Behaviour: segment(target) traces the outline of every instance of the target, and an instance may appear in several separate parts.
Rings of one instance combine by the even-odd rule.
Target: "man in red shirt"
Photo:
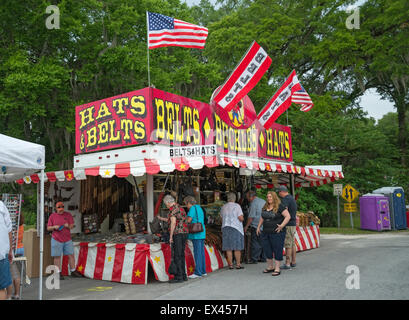
[[[64,212],[64,205],[62,201],[58,201],[56,204],[56,208],[57,212],[52,213],[49,218],[47,226],[47,231],[52,231],[51,248],[51,255],[54,259],[54,265],[58,267],[60,273],[61,273],[61,255],[68,255],[70,268],[71,276],[78,277],[83,277],[75,268],[75,264],[73,244],[71,238],[71,234],[70,230],[74,227],[74,221],[72,215],[68,212]],[[64,279],[61,274],[60,275],[60,279],[63,280]]]

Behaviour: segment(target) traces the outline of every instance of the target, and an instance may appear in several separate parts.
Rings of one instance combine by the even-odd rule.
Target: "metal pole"
[[[340,228],[340,205],[339,192],[337,195],[337,212],[338,224],[338,228]]]
[[[20,226],[21,212],[21,208],[22,196],[20,193],[19,198],[19,207],[18,212],[17,227],[17,231],[14,250],[14,257],[16,256],[18,244],[19,234]]]
[[[39,300],[42,300],[42,296],[43,274],[43,252],[44,230],[44,170],[45,169],[41,170],[40,192],[40,258],[39,279]]]
[[[289,174],[290,190],[293,197],[295,197],[295,174]]]
[[[148,84],[149,88],[151,86],[150,77],[150,70],[149,53],[149,20],[148,11],[146,11],[147,27],[147,55],[148,71]]]
[[[153,189],[154,191],[153,180],[153,175],[147,174],[146,175],[146,183],[147,181],[146,187],[147,213],[147,229],[149,233],[151,232],[150,228],[150,224],[148,222],[153,220],[154,216],[154,194]]]
[[[354,228],[353,221],[353,215],[352,217],[353,213],[351,212],[350,211],[350,216],[351,228],[353,229]]]

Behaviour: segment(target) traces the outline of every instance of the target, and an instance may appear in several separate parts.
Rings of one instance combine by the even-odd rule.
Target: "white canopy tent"
[[[41,171],[40,180],[41,184],[40,191],[40,231],[40,264],[39,299],[42,300],[42,281],[43,259],[44,220],[44,180],[45,158],[45,147],[41,145],[25,141],[0,134],[0,182],[12,182],[25,176]]]
[[[44,146],[21,140],[0,134],[0,182],[12,182],[25,176],[30,175],[45,168],[45,148]]]

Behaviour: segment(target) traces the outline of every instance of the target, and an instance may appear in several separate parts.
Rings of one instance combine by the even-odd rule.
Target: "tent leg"
[[[40,257],[39,278],[39,300],[42,300],[42,296],[43,276],[43,255],[44,227],[44,170],[41,171],[40,190]]]

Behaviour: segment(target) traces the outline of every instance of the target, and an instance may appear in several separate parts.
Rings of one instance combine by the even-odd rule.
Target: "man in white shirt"
[[[12,284],[12,279],[10,271],[10,264],[13,258],[12,247],[12,224],[9,213],[7,208],[1,200],[0,202],[0,300],[5,300],[7,297],[7,293],[6,289]]]

